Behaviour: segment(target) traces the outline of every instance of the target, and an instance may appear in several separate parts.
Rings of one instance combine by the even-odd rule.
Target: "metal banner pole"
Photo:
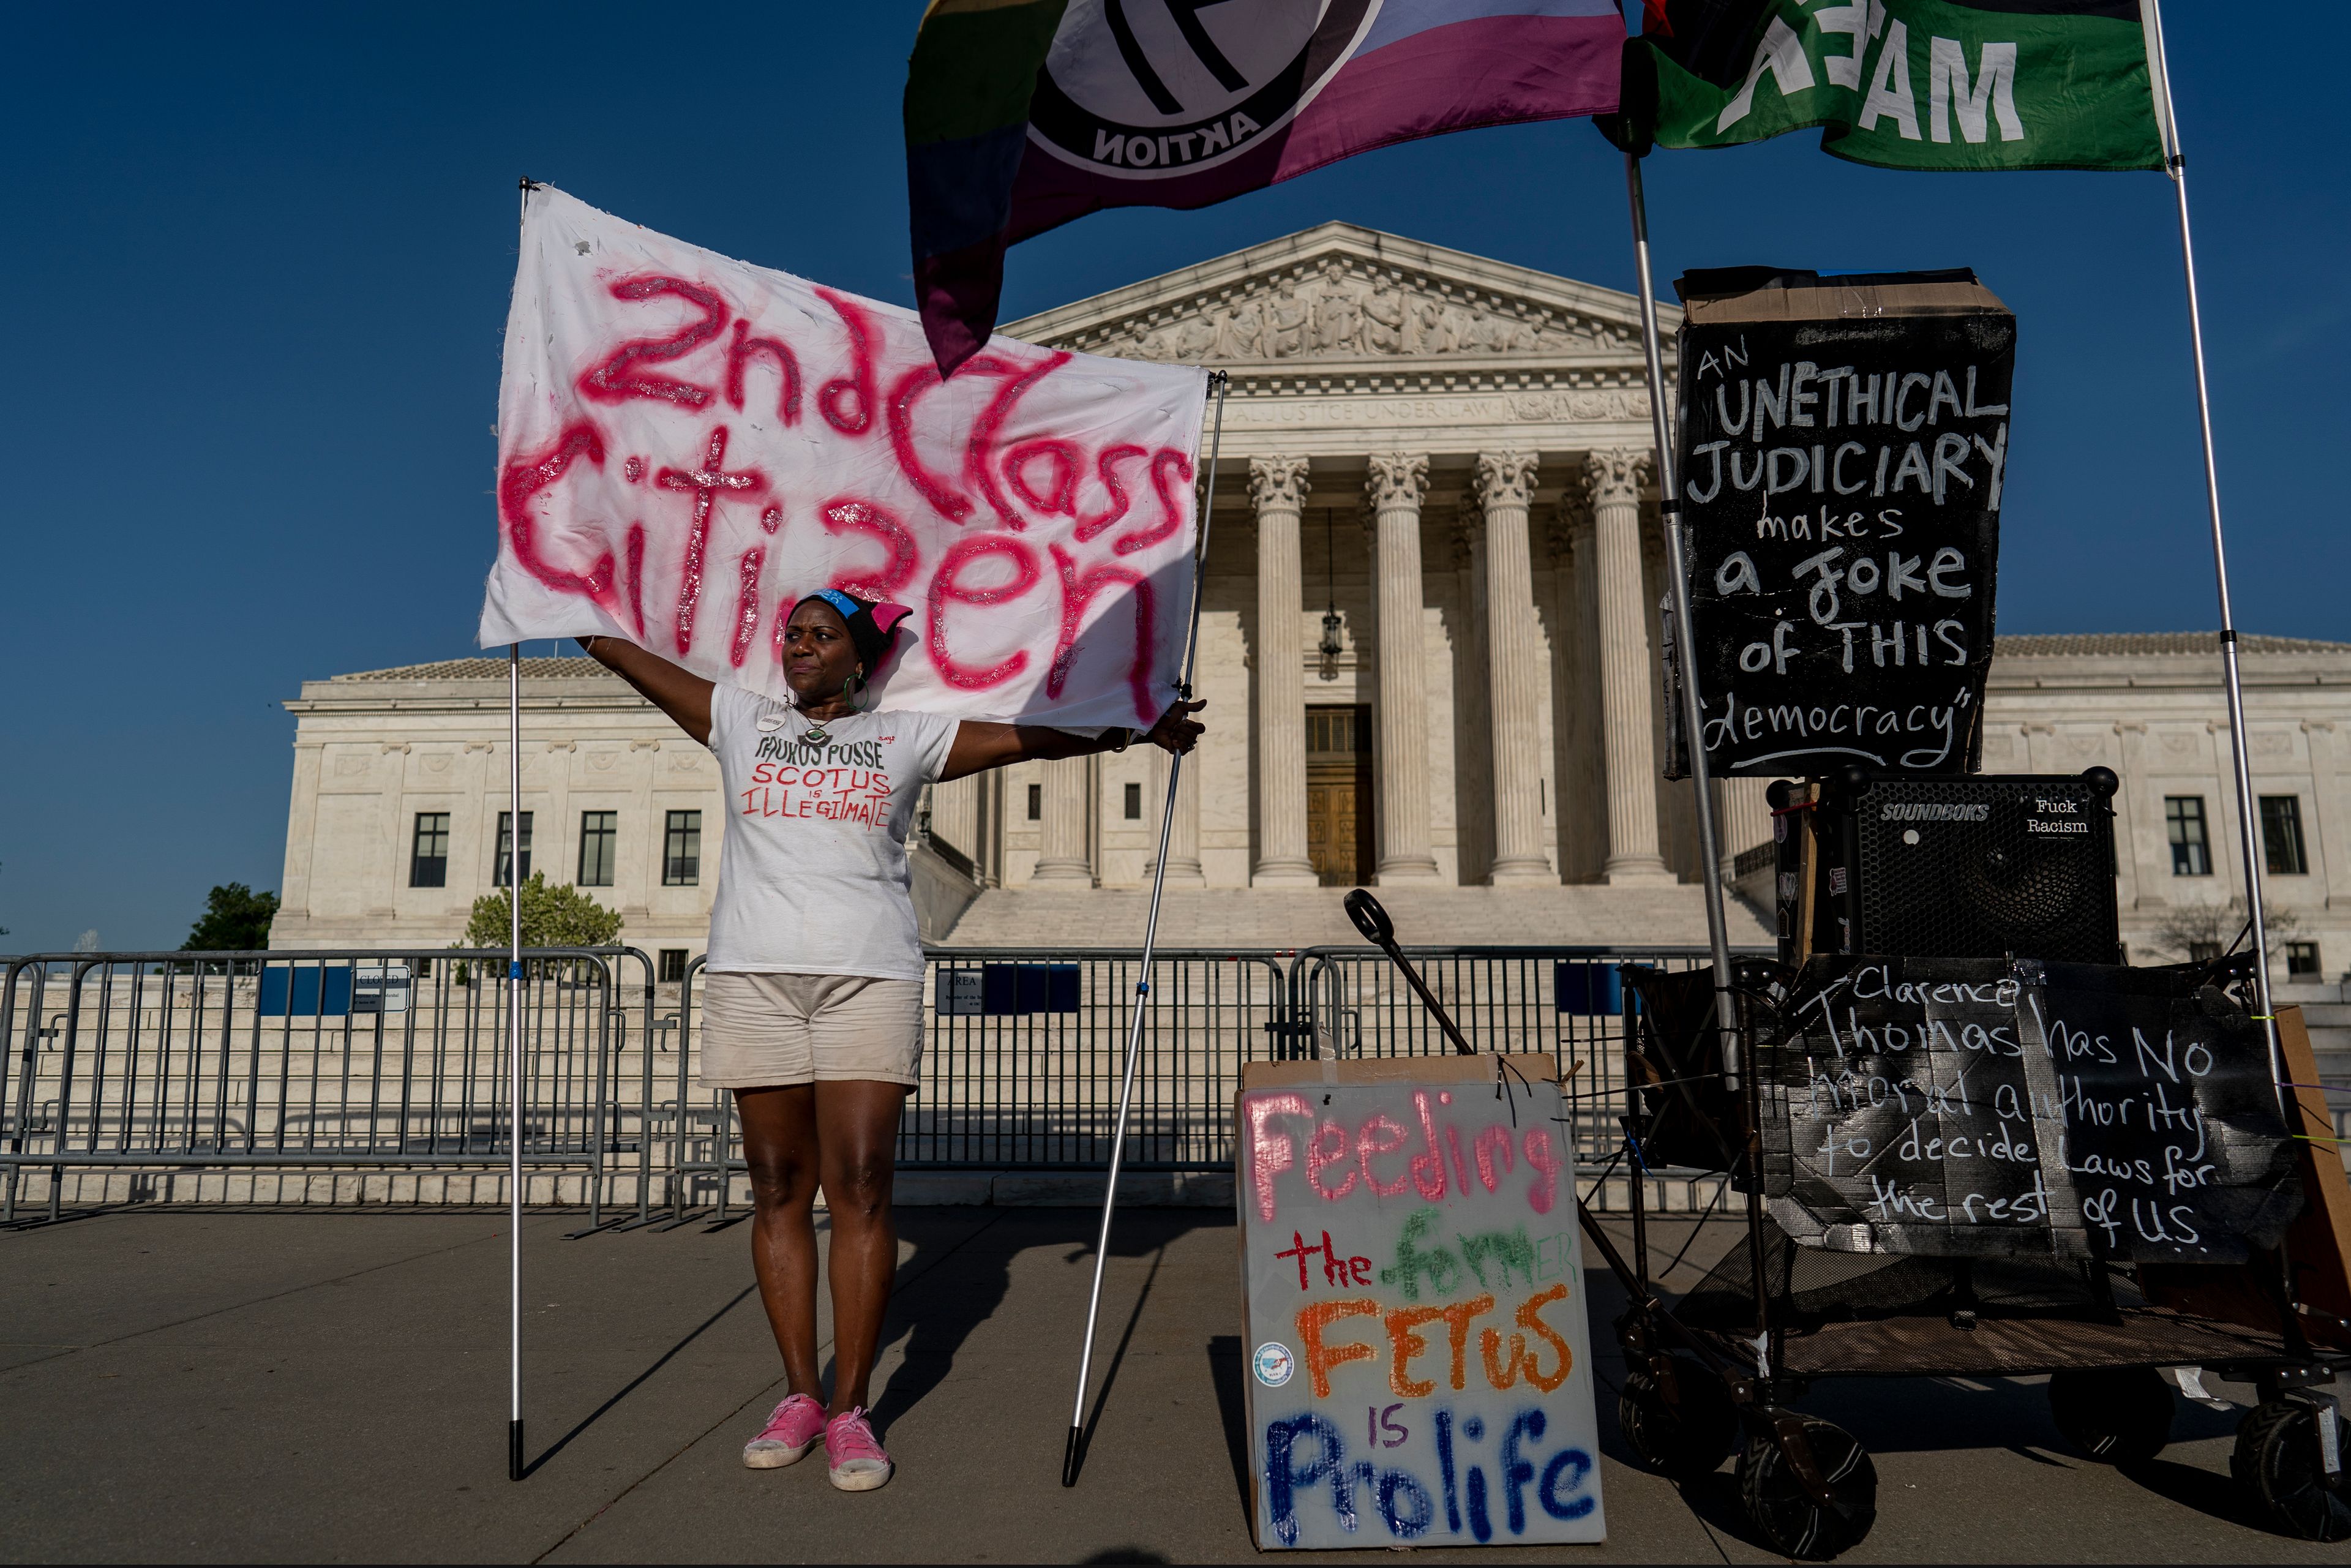
[[[1152,963],[1184,756],[1172,754],[1143,948],[1124,1056],[1122,1083],[1070,1429],[1065,1448],[1062,1485],[1074,1488],[1082,1460],[1082,1444],[1091,1364],[1115,1201],[1150,988]],[[1210,531],[1228,374],[1220,370],[1208,374],[1216,401],[1180,691],[1185,701],[1192,695],[1204,577]]]
[[[1682,524],[1674,446],[1669,422],[1640,161],[1628,152],[1625,162],[1660,495],[1679,670],[1682,716],[1695,790],[1706,910],[1715,980],[1715,1015],[1722,1044],[1725,1087],[1737,1090],[1745,1064],[1734,1007],[1715,804],[1704,742],[1687,581],[1687,545]]]
[[[2175,189],[2191,339],[2210,525],[2220,613],[2220,637],[2250,929],[2257,960],[2256,982],[2259,1015],[2269,1039],[2272,1069],[2282,1113],[2294,1124],[2286,1084],[2289,1078],[2276,1032],[2271,984],[2270,956],[2262,884],[2262,853],[2250,770],[2243,697],[2225,547],[2199,300],[2185,173],[2185,159],[2180,151],[2158,0],[2144,0],[2144,13],[2155,91],[2158,124],[2163,139],[2167,167]]]
[[[523,1092],[521,1005],[522,971],[519,901],[522,821],[519,711],[519,643],[509,646],[509,833],[507,841],[510,944],[507,992],[509,1137],[509,1366],[510,1370],[509,1480],[524,1479],[525,1453],[521,1359],[521,1262],[520,1232],[523,1212]],[[518,182],[518,239],[527,222],[528,196],[534,183],[525,175]]]
[[[519,726],[519,643],[509,649],[509,759],[510,807],[507,841],[510,940],[507,995],[509,1133],[509,1208],[510,1280],[509,1343],[510,1381],[509,1480],[523,1479],[525,1459],[521,1370],[521,1253],[519,1233],[523,1213],[523,1160],[522,977],[519,900],[522,822]]]

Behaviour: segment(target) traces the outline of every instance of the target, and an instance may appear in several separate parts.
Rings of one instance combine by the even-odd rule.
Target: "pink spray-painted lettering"
[[[754,650],[807,589],[822,583],[915,605],[875,694],[883,706],[1083,727],[1152,723],[1175,685],[1187,628],[1165,612],[1190,601],[1204,377],[1196,369],[1097,359],[999,339],[943,382],[913,313],[698,250],[539,187],[529,196],[501,387],[497,497],[502,545],[480,619],[486,643],[592,633],[631,639],[712,679],[786,696],[781,663]]]

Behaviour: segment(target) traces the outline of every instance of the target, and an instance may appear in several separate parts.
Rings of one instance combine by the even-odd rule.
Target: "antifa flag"
[[[932,0],[911,56],[904,105],[915,291],[925,329],[941,369],[951,371],[986,342],[998,315],[1005,247],[1102,208],[1131,204],[1192,209],[1264,187],[1378,146],[1477,127],[1614,111],[1625,28],[1614,0]]]
[[[2135,0],[1648,0],[1642,36],[1626,47],[1623,115],[1606,129],[1629,150],[1724,147],[1821,126],[1823,151],[1852,161],[1895,168],[1944,171],[2163,169],[2165,145],[2148,62],[2159,57],[2152,22]]]
[[[914,607],[876,687],[888,707],[1082,727],[1150,725],[1173,695],[1183,656],[1196,529],[1194,459],[1205,406],[1200,370],[1084,356],[997,338],[949,379],[938,372],[913,313],[694,247],[539,186],[528,195],[499,392],[498,553],[487,582],[478,636],[485,646],[545,637],[617,635],[716,681],[791,702],[779,656],[785,622],[797,601],[825,587]]]

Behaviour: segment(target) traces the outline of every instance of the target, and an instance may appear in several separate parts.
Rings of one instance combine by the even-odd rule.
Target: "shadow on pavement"
[[[1245,1526],[1249,1520],[1252,1490],[1245,1391],[1242,1382],[1245,1373],[1243,1344],[1238,1335],[1212,1336],[1206,1346],[1236,1491]]]
[[[1090,1273],[1099,1211],[1074,1208],[998,1209],[987,1222],[954,1241],[915,1242],[914,1253],[901,1266],[880,1351],[904,1342],[903,1354],[872,1415],[881,1431],[915,1407],[952,1373],[958,1353],[973,1331],[1000,1309],[1011,1286],[1011,1262],[1020,1251],[1044,1246],[1069,1245],[1066,1262],[1086,1264]],[[1215,1210],[1123,1209],[1112,1230],[1112,1258],[1152,1257],[1153,1262],[1111,1345],[1102,1344],[1108,1320],[1097,1330],[1095,1376],[1085,1434],[1089,1441],[1107,1406],[1129,1345],[1158,1277],[1166,1247],[1176,1237],[1205,1225],[1229,1225],[1229,1218]],[[1064,1366],[1056,1369],[1073,1394],[1078,1348],[1073,1335]],[[920,1223],[902,1224],[902,1235]]]
[[[521,1479],[528,1479],[573,1441],[620,1404],[710,1328],[715,1326],[737,1306],[756,1293],[756,1283],[746,1287],[705,1321],[684,1336],[647,1367],[525,1466]]]

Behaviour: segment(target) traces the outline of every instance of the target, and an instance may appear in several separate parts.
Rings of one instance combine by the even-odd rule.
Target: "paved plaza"
[[[752,1287],[745,1227],[706,1222],[567,1239],[580,1215],[535,1213],[525,1227],[529,1479],[506,1479],[506,1217],[498,1213],[127,1209],[0,1234],[0,1402],[9,1413],[0,1466],[1,1555],[11,1561],[1194,1561],[1250,1558],[1239,1404],[1241,1363],[1232,1219],[1215,1210],[1137,1209],[1123,1217],[1109,1275],[1100,1359],[1110,1384],[1088,1466],[1074,1491],[1058,1484],[1095,1216],[1071,1207],[903,1209],[901,1280],[877,1385],[879,1423],[902,1470],[879,1494],[835,1494],[814,1461],[779,1471],[746,1471],[737,1451],[782,1391],[777,1357]],[[2175,1445],[2145,1471],[2126,1475],[2079,1458],[2056,1436],[2037,1379],[1824,1385],[1806,1403],[1865,1442],[1881,1475],[1878,1525],[1850,1562],[2342,1561],[2341,1550],[2280,1539],[2241,1521],[2226,1475],[2235,1413],[2180,1404]],[[1739,1511],[1729,1467],[1685,1492],[1635,1468],[1615,1432],[1613,1392],[1623,1374],[1605,1324],[1622,1303],[1592,1259],[1610,1539],[1603,1548],[1498,1550],[1604,1561],[1766,1562]],[[1700,1259],[1731,1239],[1718,1225],[1692,1250]]]

